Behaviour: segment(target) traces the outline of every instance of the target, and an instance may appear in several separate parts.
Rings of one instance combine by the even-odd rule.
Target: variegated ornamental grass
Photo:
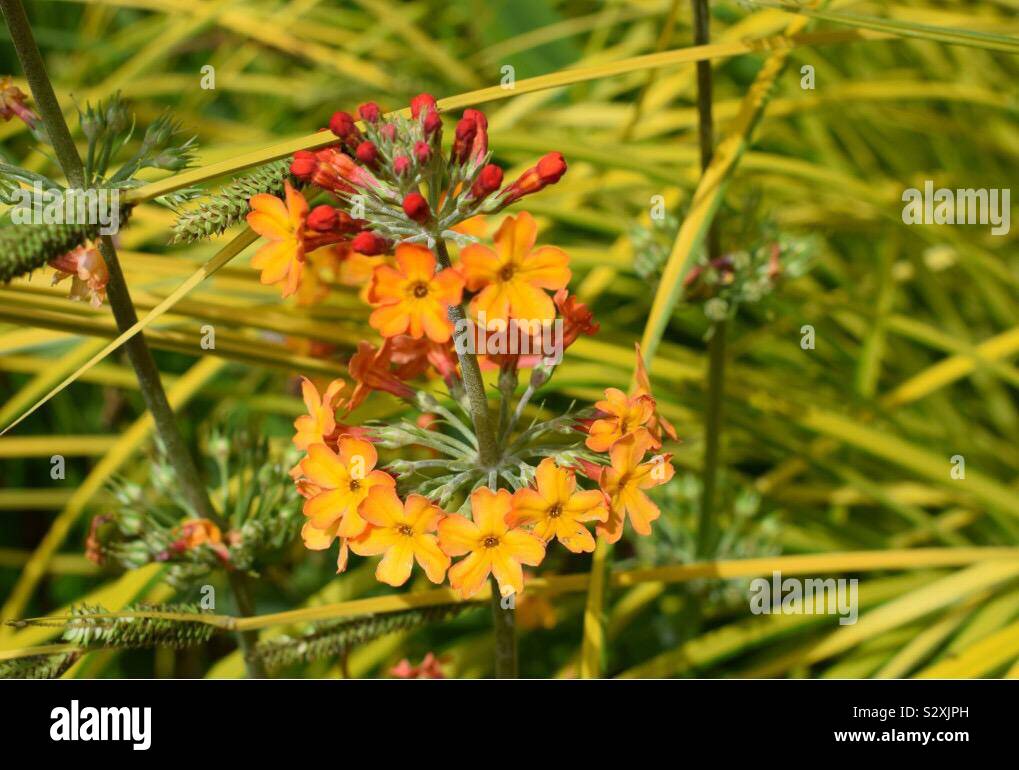
[[[290,442],[289,422],[305,410],[292,383],[298,373],[324,385],[348,375],[346,363],[362,339],[377,340],[360,288],[332,278],[315,305],[283,300],[245,264],[257,236],[238,222],[244,211],[193,220],[219,242],[166,245],[175,217],[147,201],[199,184],[221,189],[235,175],[269,173],[299,151],[317,152],[338,137],[315,131],[337,109],[372,100],[395,107],[425,87],[438,95],[450,147],[462,108],[484,108],[495,159],[511,181],[543,152],[562,152],[571,170],[554,186],[520,204],[535,217],[539,240],[569,254],[572,290],[602,324],[597,336],[580,336],[524,414],[539,421],[605,398],[605,387],[632,392],[635,340],[642,343],[657,406],[682,439],[668,445],[677,478],[653,493],[663,513],[647,540],[626,535],[610,555],[564,555],[529,577],[517,611],[523,672],[538,675],[807,675],[822,676],[1003,675],[1017,670],[1016,452],[1019,335],[1014,236],[990,237],[978,227],[902,226],[900,193],[930,177],[951,186],[1002,187],[1015,175],[1016,10],[1010,2],[988,2],[965,14],[939,3],[834,3],[802,15],[782,12],[776,3],[716,7],[710,44],[689,47],[689,10],[679,2],[675,34],[656,50],[671,2],[576,8],[534,1],[526,4],[541,24],[522,22],[496,2],[493,18],[472,20],[456,6],[431,19],[424,4],[359,3],[343,10],[299,3],[215,8],[154,3],[143,20],[101,4],[82,7],[82,29],[112,32],[117,45],[88,54],[88,67],[67,67],[81,53],[45,50],[58,93],[96,100],[120,87],[147,121],[165,100],[199,140],[199,166],[134,187],[126,196],[136,205],[118,244],[140,323],[120,334],[105,311],[69,302],[39,276],[0,287],[0,365],[12,382],[4,405],[4,506],[21,525],[60,510],[35,541],[5,535],[0,555],[5,617],[66,614],[65,603],[262,633],[265,644],[316,624],[323,658],[310,662],[271,652],[307,675],[384,673],[401,658],[433,652],[448,676],[490,674],[491,624],[469,614],[440,627],[458,596],[414,579],[398,592],[373,581],[377,558],[357,560],[343,576],[303,549],[288,550],[254,617],[235,619],[231,611],[178,617],[153,606],[195,597],[175,594],[152,565],[118,575],[98,574],[81,558],[88,520],[108,505],[106,482],[116,473],[141,483],[150,424],[132,404],[133,375],[111,353],[140,330],[159,354],[166,386],[186,425],[211,412],[261,415],[275,446]],[[810,271],[779,286],[763,304],[746,303],[729,323],[717,520],[723,536],[711,564],[696,561],[697,481],[702,477],[707,315],[688,287],[713,222],[730,250],[749,249],[768,230],[820,243]],[[777,570],[788,575],[850,574],[861,579],[859,624],[845,628],[826,616],[753,616],[741,581]],[[699,171],[694,61],[712,61],[717,144],[712,166]],[[17,659],[60,634],[60,627],[30,625],[3,629],[0,657]],[[9,160],[52,173],[14,120],[0,125]],[[352,415],[358,424],[404,415],[400,402],[375,394]],[[117,655],[90,653],[68,662],[67,677],[117,670]],[[118,420],[100,422],[100,387],[129,394]],[[208,26],[229,43],[197,59],[187,46]],[[69,481],[52,481],[46,460],[67,446]],[[240,674],[240,656],[204,661],[211,675]],[[216,67],[216,90],[202,92],[195,73],[203,62]],[[674,220],[665,227],[648,214],[660,194]],[[519,75],[512,90],[493,84],[510,61]],[[202,352],[202,326],[215,327],[215,351]],[[341,625],[363,614],[377,618],[377,629]],[[814,89],[800,87],[806,64],[816,72]],[[965,457],[965,479],[952,476],[954,456]],[[801,348],[804,325],[813,327],[815,347]],[[428,617],[384,617],[436,607]],[[450,33],[452,29],[485,30],[479,38]],[[497,214],[481,242],[492,247]]]

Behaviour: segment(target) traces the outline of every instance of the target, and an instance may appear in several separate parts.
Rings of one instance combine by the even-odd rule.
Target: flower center
[[[357,491],[361,485],[360,480],[356,479],[351,479],[349,485],[349,489],[352,491]]]
[[[483,544],[485,548],[493,548],[499,545],[499,539],[494,536],[488,536],[483,539]]]
[[[399,524],[396,528],[399,534],[406,536],[412,536],[413,531],[410,525],[403,523],[405,524]]]
[[[558,518],[562,513],[562,508],[561,504],[557,503],[548,510],[548,514],[549,518]]]
[[[506,265],[501,269],[499,273],[499,277],[501,281],[507,281],[511,280],[514,274],[514,267],[511,265]]]
[[[428,285],[423,282],[417,282],[413,287],[412,292],[415,297],[420,299],[428,295],[429,291]]]

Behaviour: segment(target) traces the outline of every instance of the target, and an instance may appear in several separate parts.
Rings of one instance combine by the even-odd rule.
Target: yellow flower
[[[600,486],[609,499],[609,518],[597,527],[598,533],[604,536],[608,542],[615,543],[620,539],[625,518],[628,514],[632,525],[637,534],[646,535],[651,534],[651,522],[660,517],[661,511],[650,499],[643,490],[665,483],[672,478],[674,472],[669,455],[659,456],[646,463],[642,462],[646,452],[653,445],[653,438],[646,434],[629,434],[615,443],[610,450],[611,466],[603,468],[600,477]]]
[[[496,250],[479,244],[470,245],[461,250],[461,269],[470,291],[480,291],[471,301],[471,311],[477,317],[484,312],[486,322],[513,318],[530,320],[551,321],[555,316],[556,310],[553,301],[543,289],[555,291],[564,288],[570,280],[569,257],[562,250],[552,246],[534,247],[536,236],[536,223],[528,212],[522,212],[515,218],[510,216],[505,219],[494,238]]]
[[[401,502],[394,488],[389,486],[375,486],[369,493],[359,513],[372,525],[364,535],[351,543],[351,551],[364,556],[385,554],[375,572],[377,580],[393,586],[402,585],[408,580],[415,560],[424,570],[429,580],[437,584],[443,581],[451,560],[439,547],[434,533],[443,511],[421,495],[410,494],[405,503]]]
[[[578,491],[574,471],[557,467],[552,458],[545,458],[538,466],[535,477],[536,489],[529,488],[521,489],[514,493],[510,518],[510,524],[534,524],[533,533],[546,542],[554,537],[569,550],[576,553],[593,551],[595,546],[594,538],[582,522],[591,521],[605,521],[608,516],[604,494],[600,490]]]
[[[323,444],[314,444],[309,447],[307,456],[300,464],[302,476],[317,487],[317,491],[305,501],[303,510],[311,528],[323,530],[325,534],[311,532],[306,534],[305,541],[319,543],[325,536],[346,538],[356,537],[362,534],[368,525],[359,510],[372,487],[380,485],[395,487],[393,476],[374,468],[377,462],[377,452],[370,442],[345,435],[339,438],[337,454]]]
[[[260,283],[265,284],[283,283],[282,296],[287,297],[296,292],[299,287],[305,259],[304,228],[308,213],[308,205],[303,195],[291,186],[289,182],[285,182],[286,203],[272,195],[263,193],[252,196],[249,201],[250,211],[246,217],[248,224],[255,232],[269,240],[251,259],[251,265],[261,271]]]
[[[471,494],[472,521],[461,515],[451,515],[442,519],[438,526],[440,547],[448,556],[468,556],[448,569],[451,587],[463,598],[473,596],[484,584],[490,573],[494,574],[503,595],[523,593],[522,563],[537,567],[544,557],[545,549],[541,539],[521,528],[510,528],[506,522],[512,506],[512,496],[506,489],[495,492],[482,486]]]
[[[605,400],[596,402],[595,407],[606,416],[594,421],[590,428],[588,437],[585,442],[586,446],[593,451],[600,452],[608,451],[613,444],[627,434],[636,433],[651,435],[646,426],[655,413],[655,401],[650,395],[641,395],[628,398],[620,389],[608,388],[605,392]]]

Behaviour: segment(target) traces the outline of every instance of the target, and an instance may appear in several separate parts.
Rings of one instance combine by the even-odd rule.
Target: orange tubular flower
[[[591,552],[595,549],[594,539],[583,523],[589,521],[605,521],[608,517],[605,496],[600,490],[578,491],[574,471],[557,467],[552,458],[545,458],[538,466],[535,479],[537,489],[529,488],[521,489],[514,493],[510,521],[511,525],[534,523],[534,534],[547,542],[554,537],[569,550],[576,553]]]
[[[372,390],[383,390],[401,398],[413,398],[414,390],[402,382],[390,369],[391,358],[393,354],[392,341],[388,338],[378,350],[364,339],[358,343],[358,352],[349,360],[348,371],[357,384],[346,406],[347,415],[358,407]]]
[[[369,493],[360,514],[372,525],[362,537],[351,543],[351,550],[360,555],[367,556],[385,554],[376,571],[376,578],[381,582],[398,587],[408,580],[415,560],[424,570],[429,580],[437,584],[443,582],[451,560],[439,547],[434,532],[443,511],[421,495],[411,493],[404,504],[399,498],[394,488],[389,486],[375,486]]]
[[[617,388],[607,388],[605,392],[606,399],[595,403],[595,408],[607,416],[595,420],[590,429],[588,437],[585,442],[586,446],[593,451],[600,452],[608,451],[616,442],[626,435],[636,433],[644,435],[652,439],[652,448],[657,449],[660,445],[645,427],[654,414],[655,400],[647,394],[629,398]]]
[[[342,399],[336,401],[338,395],[346,385],[342,379],[336,379],[329,384],[324,395],[320,397],[317,389],[308,378],[302,376],[302,394],[308,413],[297,418],[294,423],[296,432],[292,439],[295,446],[301,450],[306,450],[313,444],[325,444],[335,439],[334,432],[337,427],[335,420],[335,410],[342,403]]]
[[[406,333],[415,338],[426,336],[433,341],[441,343],[448,341],[452,334],[452,325],[447,317],[448,307],[460,302],[464,284],[463,278],[453,269],[444,269],[436,273],[436,258],[426,247],[410,244],[402,244],[396,247],[397,268],[384,264],[375,269],[369,299],[376,307],[368,322],[386,338]]]
[[[308,214],[308,205],[303,195],[291,186],[289,182],[285,182],[286,203],[272,195],[263,193],[252,196],[249,202],[251,210],[246,218],[249,225],[255,232],[269,240],[251,259],[251,265],[261,271],[260,283],[268,285],[282,283],[282,296],[287,297],[295,293],[299,286],[305,258],[304,229]]]
[[[659,518],[661,511],[650,499],[643,490],[666,483],[675,474],[668,454],[642,464],[645,453],[652,447],[652,438],[647,434],[630,434],[616,442],[610,451],[611,465],[601,471],[600,486],[609,499],[609,516],[606,522],[598,525],[597,530],[609,543],[615,543],[620,539],[627,514],[637,534],[646,535],[651,534],[651,522]]]
[[[661,446],[663,439],[663,434],[674,441],[678,440],[678,435],[673,425],[658,411],[656,407],[646,426],[657,444],[656,448]],[[635,375],[637,387],[635,388],[634,395],[639,396],[652,396],[648,373],[642,355],[639,343],[635,343],[636,355],[636,364]]]
[[[321,542],[328,534],[329,540],[322,548],[327,547],[333,537],[351,538],[361,535],[369,524],[358,512],[373,486],[395,486],[395,480],[387,473],[374,469],[377,462],[377,452],[370,442],[345,435],[339,438],[337,454],[323,444],[314,444],[309,447],[308,456],[300,463],[301,473],[310,483],[318,487],[319,491],[305,501],[303,511],[311,527],[325,533],[305,532],[305,541]]]
[[[534,535],[520,528],[510,528],[506,519],[512,508],[513,497],[507,490],[492,491],[484,486],[471,493],[472,521],[461,515],[450,515],[440,521],[438,527],[439,546],[448,556],[468,556],[448,569],[451,587],[463,598],[468,598],[478,592],[490,574],[494,574],[503,595],[523,593],[523,577],[521,564],[536,566],[544,559],[545,549],[541,540]]]
[[[555,291],[564,288],[570,280],[569,257],[561,249],[550,246],[534,248],[537,230],[533,217],[528,212],[521,212],[517,217],[507,216],[494,237],[496,250],[477,244],[470,245],[461,250],[461,265],[469,290],[481,292],[471,301],[471,309],[475,316],[483,312],[489,321],[511,317],[520,319],[550,321],[555,317],[555,307],[552,300],[542,289]]]
[[[224,544],[221,531],[217,525],[207,519],[201,518],[185,520],[173,529],[173,533],[177,538],[170,546],[171,551],[179,553],[204,545],[210,547],[223,562],[227,562],[229,558],[229,552]]]
[[[567,289],[560,289],[553,297],[555,305],[563,320],[563,348],[565,349],[571,346],[581,334],[590,336],[596,334],[600,329],[600,324],[595,320],[592,312],[586,305],[578,301],[576,295],[569,295]]]

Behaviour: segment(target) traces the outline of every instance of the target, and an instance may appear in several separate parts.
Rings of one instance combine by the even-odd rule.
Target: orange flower
[[[655,448],[662,446],[663,434],[674,440],[678,440],[678,435],[673,425],[662,415],[658,412],[657,406],[646,426],[657,444]],[[635,396],[652,396],[648,373],[642,355],[639,343],[635,343],[636,355],[636,366],[635,377],[637,386],[634,391]]]
[[[609,498],[609,516],[606,522],[597,526],[597,531],[612,544],[620,539],[627,514],[637,534],[647,535],[651,534],[651,522],[659,518],[661,511],[650,499],[643,490],[665,483],[673,477],[674,470],[670,462],[670,455],[664,455],[645,463],[641,462],[653,441],[650,435],[637,433],[625,436],[614,444],[610,451],[611,466],[601,470],[600,487]]]
[[[320,490],[305,501],[303,511],[312,528],[323,531],[330,536],[327,543],[318,548],[307,546],[316,550],[327,548],[333,537],[351,538],[362,534],[368,525],[358,512],[372,487],[383,485],[392,487],[396,484],[392,476],[380,470],[374,470],[377,460],[377,452],[370,442],[347,435],[339,437],[338,454],[322,443],[309,446],[308,455],[300,464],[301,474]],[[305,533],[306,546],[310,541],[321,543],[325,536],[319,533]]]
[[[358,343],[358,352],[350,358],[348,372],[357,383],[347,404],[346,413],[348,414],[358,407],[372,390],[383,390],[401,398],[413,398],[414,390],[402,382],[390,369],[393,348],[391,339],[387,339],[378,350],[364,339]]]
[[[105,299],[109,273],[104,260],[95,245],[86,243],[56,258],[49,260],[48,264],[55,269],[52,286],[69,277],[73,278],[69,297],[76,300],[88,299],[92,307],[99,308]]]
[[[376,307],[368,322],[386,338],[406,333],[415,338],[426,336],[435,342],[443,343],[449,340],[452,333],[452,325],[447,316],[449,307],[460,302],[464,284],[463,278],[454,270],[449,268],[436,272],[436,258],[427,248],[411,244],[402,244],[396,247],[397,268],[384,264],[375,269],[369,299]]]
[[[378,580],[393,586],[400,586],[409,579],[414,560],[424,569],[428,579],[437,584],[443,582],[451,560],[439,547],[434,532],[443,511],[422,495],[410,494],[405,503],[401,502],[394,488],[389,486],[377,486],[372,488],[360,510],[362,516],[372,525],[362,537],[351,543],[351,551],[364,556],[385,554],[375,573]]]
[[[479,244],[468,245],[461,252],[461,265],[469,290],[481,292],[471,301],[471,311],[476,316],[484,312],[487,321],[512,317],[520,319],[548,321],[555,317],[555,305],[543,289],[558,290],[567,286],[571,276],[566,253],[556,247],[545,246],[535,249],[536,225],[532,215],[522,211],[517,217],[507,216],[495,236],[495,250]]]
[[[229,561],[229,553],[223,542],[222,533],[218,526],[209,520],[202,518],[196,518],[183,521],[171,532],[177,539],[170,544],[170,552],[179,553],[205,545],[213,550],[221,561],[225,562]]]
[[[286,204],[275,196],[264,193],[253,195],[249,201],[250,211],[246,217],[248,225],[257,233],[269,240],[251,259],[251,265],[261,271],[260,283],[267,284],[283,283],[282,296],[286,297],[295,293],[299,286],[305,260],[304,230],[308,212],[308,205],[303,195],[285,181]]]
[[[594,421],[590,428],[588,437],[585,442],[586,446],[593,451],[600,452],[608,451],[614,443],[627,434],[638,433],[653,438],[645,426],[653,416],[655,407],[654,399],[646,394],[629,398],[617,388],[606,388],[604,400],[596,402],[595,407],[606,416]],[[652,442],[653,449],[660,446],[660,442]]]
[[[335,421],[335,409],[343,402],[333,403],[345,386],[344,380],[336,379],[329,384],[324,395],[320,397],[317,389],[308,378],[302,376],[302,395],[308,413],[297,418],[294,423],[296,432],[292,440],[297,449],[306,450],[313,444],[324,444],[335,438],[333,435],[337,425]]]
[[[576,553],[593,551],[595,546],[594,538],[582,522],[591,521],[604,521],[609,517],[604,494],[600,490],[578,491],[574,471],[557,467],[552,458],[544,458],[538,466],[535,478],[536,488],[521,489],[514,493],[509,521],[511,525],[524,524],[535,524],[533,533],[546,542],[554,537],[569,550]]]
[[[483,486],[471,493],[472,521],[461,515],[450,515],[440,521],[438,527],[439,545],[448,556],[469,555],[448,569],[451,587],[463,598],[473,596],[483,585],[490,573],[494,574],[503,595],[523,592],[522,564],[537,566],[545,556],[544,545],[540,539],[521,528],[510,528],[506,522],[512,506],[512,496],[506,489],[495,492]]]

